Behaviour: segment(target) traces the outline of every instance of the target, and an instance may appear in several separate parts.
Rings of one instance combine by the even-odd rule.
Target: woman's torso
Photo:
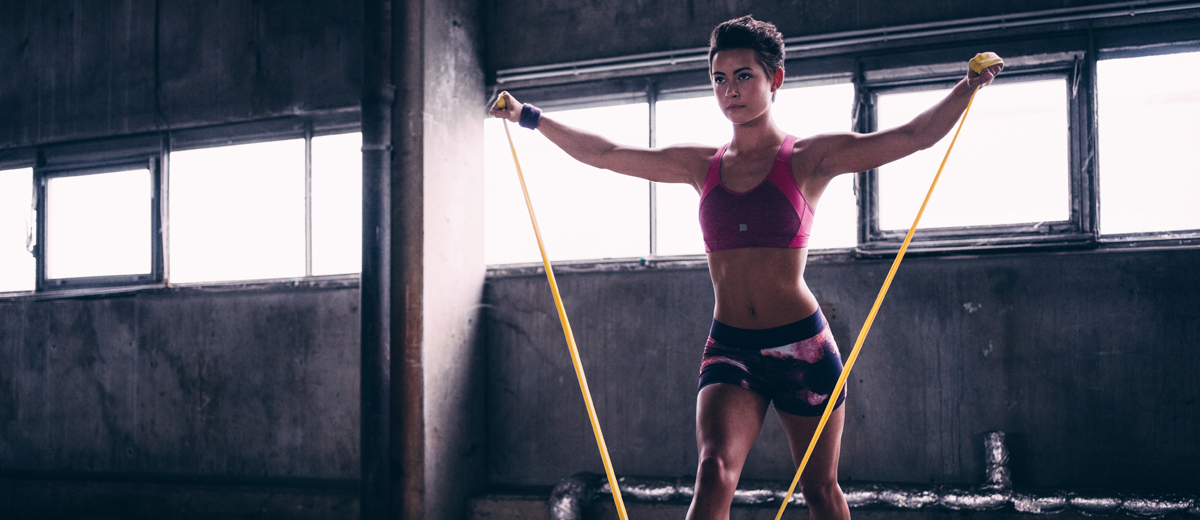
[[[716,298],[714,318],[723,323],[740,328],[755,329],[769,328],[787,324],[811,315],[819,306],[803,277],[807,256],[807,247],[745,247],[710,251],[709,266]],[[758,150],[736,154],[727,152],[720,162],[718,174],[722,186],[735,193],[746,193],[764,184],[783,139],[775,141],[775,151],[766,146]],[[800,190],[806,204],[816,201],[824,187],[813,181],[812,169],[801,145],[794,145],[794,152],[791,156],[791,179]],[[706,169],[697,184],[702,187],[709,173]],[[810,219],[814,216],[810,213],[801,217]],[[721,153],[715,149],[712,154]]]

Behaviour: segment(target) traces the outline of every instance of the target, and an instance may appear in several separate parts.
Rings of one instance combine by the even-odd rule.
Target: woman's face
[[[713,89],[719,105],[725,116],[735,124],[742,124],[758,119],[769,112],[773,92],[778,89],[782,82],[783,70],[779,69],[772,77],[766,74],[752,49],[728,49],[717,52],[714,56],[710,72]]]

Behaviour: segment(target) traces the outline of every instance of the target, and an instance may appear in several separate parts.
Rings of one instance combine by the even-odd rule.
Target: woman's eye
[[[748,80],[752,78],[752,75],[748,73],[744,73],[740,75],[739,74],[739,79],[744,80]]]

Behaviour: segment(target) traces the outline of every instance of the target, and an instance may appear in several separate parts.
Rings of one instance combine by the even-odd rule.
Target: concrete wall
[[[252,493],[270,488],[302,497],[322,486],[335,491],[336,503],[355,498],[358,469],[358,290],[351,287],[332,289],[283,289],[222,292],[196,291],[161,291],[105,298],[0,302],[0,480],[0,488],[10,491],[36,485],[54,490],[70,481],[90,483],[91,498],[126,493],[138,483],[176,484],[175,489],[156,494],[162,499],[182,489],[210,487],[209,495]],[[88,510],[87,494],[68,494],[40,504],[21,493],[1,493],[0,511],[38,513]],[[96,514],[121,513],[99,509]]]
[[[877,318],[851,379],[841,472],[842,479],[924,483],[979,483],[983,477],[982,433],[996,429],[1007,431],[1016,486],[1091,487],[1189,492],[1199,486],[1200,431],[1200,309],[1200,251],[1050,253],[906,259]],[[695,472],[694,404],[700,354],[712,314],[713,296],[707,270],[639,270],[623,272],[563,273],[558,278],[617,474],[664,476],[690,475]],[[552,485],[560,478],[579,471],[603,472],[546,281],[542,276],[490,277],[487,288],[489,481],[493,487]],[[891,262],[852,260],[810,264],[806,277],[824,309],[845,357],[849,352]],[[771,418],[751,454],[743,478],[785,480],[794,472],[781,429]]]
[[[242,0],[219,2],[188,2],[141,0],[90,2],[59,0],[0,0],[0,63],[5,71],[0,81],[0,148],[259,118],[314,110],[357,106],[362,75],[361,2]]]
[[[710,32],[721,21],[748,14],[774,23],[785,37],[791,37],[1062,8],[1114,3],[1108,0],[1054,1],[1008,0],[993,2],[973,2],[969,0],[917,0],[899,4],[885,0],[797,0],[773,1],[738,0],[596,1],[487,0],[488,35],[487,56],[490,71],[519,67],[707,46]]]

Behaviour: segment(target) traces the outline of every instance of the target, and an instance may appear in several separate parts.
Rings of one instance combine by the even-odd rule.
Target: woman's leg
[[[736,385],[719,383],[707,385],[699,391],[697,399],[697,442],[699,450],[699,462],[693,500],[687,515],[688,520],[728,519],[731,502],[746,456],[761,428],[767,406],[767,399],[760,394]]]
[[[800,486],[809,510],[810,520],[848,520],[850,515],[847,503],[837,482],[837,469],[840,452],[841,437],[844,424],[846,403],[832,413],[801,477]],[[794,463],[798,466],[802,460],[821,417],[804,417],[777,412],[788,439]]]

